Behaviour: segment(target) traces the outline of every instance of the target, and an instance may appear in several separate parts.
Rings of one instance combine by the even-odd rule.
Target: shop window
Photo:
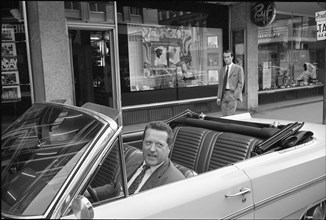
[[[171,101],[212,96],[216,95],[218,83],[218,74],[223,65],[222,52],[223,54],[223,24],[220,29],[217,22],[213,23],[218,27],[209,27],[205,26],[209,13],[201,12],[191,12],[175,10],[165,10],[145,7],[145,8],[138,7],[138,10],[143,12],[141,22],[135,19],[131,21],[127,20],[119,22],[119,39],[122,103],[123,106],[166,101]],[[135,7],[131,7],[131,14],[132,14]],[[134,18],[124,14],[123,17]],[[159,94],[160,100],[157,100]]]
[[[104,2],[98,1],[92,1],[88,2],[82,1],[83,2],[77,1],[65,1],[64,8],[65,6],[65,17],[69,20],[79,20],[89,23],[87,22],[92,22],[97,23],[95,22],[106,23],[114,23],[114,6],[113,1]]]
[[[32,98],[31,83],[29,71],[28,53],[27,49],[28,45],[23,14],[23,7],[22,2],[14,1],[16,2],[9,2],[3,3],[1,10],[1,30],[2,34],[1,43],[1,58],[2,62],[1,73],[1,84],[2,88],[1,97],[1,105],[2,111],[1,116],[1,125],[3,130],[20,115],[32,105]]]
[[[64,2],[65,6],[64,5],[65,9],[78,10],[80,10],[81,9],[80,4],[80,2],[74,1],[66,1]]]
[[[132,7],[131,8],[131,14],[136,15],[141,15],[141,9],[140,8]]]
[[[325,57],[325,53],[322,42],[318,42],[316,39],[316,23],[314,17],[302,16],[298,16],[291,14],[282,14],[278,13],[273,23],[267,26],[258,28],[258,49],[259,53],[258,58],[259,86],[259,90],[281,89],[305,86],[319,86],[324,79],[323,76],[318,74],[318,70],[325,70],[325,62],[323,61]],[[301,76],[307,73],[303,72],[308,72],[310,76],[306,77]]]

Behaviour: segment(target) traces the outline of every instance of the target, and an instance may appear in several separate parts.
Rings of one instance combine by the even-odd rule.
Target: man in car
[[[145,128],[142,139],[142,154],[136,154],[126,161],[126,169],[128,180],[128,188],[129,194],[132,194],[166,184],[185,179],[184,175],[175,167],[168,157],[173,143],[174,135],[170,126],[163,122],[159,121],[155,121],[149,123]],[[116,187],[111,184],[107,184],[100,187],[94,188],[97,197],[101,200],[111,197],[117,192],[111,192],[117,190],[118,187],[120,192],[120,184]]]

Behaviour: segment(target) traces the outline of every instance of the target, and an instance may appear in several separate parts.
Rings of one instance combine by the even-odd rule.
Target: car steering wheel
[[[99,202],[100,201],[94,189],[89,185],[87,188],[87,190],[89,193],[91,197],[94,201],[95,202]]]

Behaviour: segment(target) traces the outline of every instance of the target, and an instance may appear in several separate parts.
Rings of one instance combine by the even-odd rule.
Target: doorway
[[[75,104],[77,106],[81,106],[87,102],[91,102],[111,107],[113,108],[112,78],[113,68],[113,30],[91,30],[69,29],[69,35],[70,45],[74,82]]]

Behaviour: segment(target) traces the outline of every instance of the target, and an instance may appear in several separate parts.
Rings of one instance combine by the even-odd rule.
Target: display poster
[[[263,68],[263,72],[262,83],[263,89],[270,89],[271,87],[271,69],[265,68]]]
[[[208,63],[206,64],[209,66],[218,66],[219,64],[219,58],[218,53],[208,53],[207,56],[208,57],[207,60]]]
[[[1,68],[1,73],[2,91],[1,98],[2,102],[18,102],[21,98],[20,82],[19,78],[17,54],[16,46],[15,41],[15,33],[13,28],[4,28],[2,29],[1,58],[2,65]]]
[[[20,84],[19,80],[19,76],[18,71],[13,71],[11,72],[2,72],[1,77],[2,82],[2,86],[13,85],[18,85]]]
[[[208,48],[218,48],[219,44],[218,46],[218,36],[209,36],[207,40],[208,40]]]
[[[128,43],[129,48],[136,47],[141,43],[142,52],[138,52],[136,49],[129,52],[137,55],[135,56],[130,56],[129,68],[130,70],[130,87],[131,91],[171,88],[175,87],[178,82],[176,81],[186,78],[194,78],[191,61],[193,59],[191,54],[192,46],[192,29],[187,27],[174,27],[161,25],[145,26],[128,25],[128,29],[129,39]],[[138,67],[142,67],[142,70],[138,71]],[[142,75],[138,74],[142,72]]]
[[[2,57],[2,65],[1,69],[2,73],[8,71],[16,71],[18,70],[17,63],[17,57]]]
[[[21,99],[21,93],[20,86],[18,85],[14,86],[3,86],[2,88],[2,92],[1,97],[2,101],[11,101],[16,102],[16,101]]]
[[[15,35],[14,28],[2,28],[2,42],[13,41],[15,41]]]
[[[218,70],[208,70],[208,74],[209,84],[219,84],[219,79],[218,81],[219,77],[219,73]]]
[[[17,56],[16,49],[16,44],[13,42],[9,42],[11,43],[2,43],[1,46],[1,51],[2,57],[7,56]]]
[[[317,31],[317,40],[326,40],[326,11],[319,11],[321,12],[316,12],[316,18],[315,16],[316,21],[317,25],[316,23]]]

